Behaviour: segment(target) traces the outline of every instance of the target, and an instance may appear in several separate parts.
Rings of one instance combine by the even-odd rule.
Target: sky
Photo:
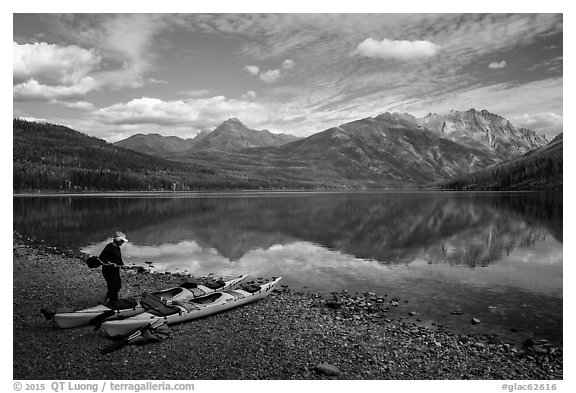
[[[190,138],[200,131],[213,129],[224,120],[235,117],[251,128],[307,136],[347,122],[388,112],[409,113],[417,117],[454,110],[485,109],[509,119],[515,125],[533,129],[552,138],[563,130],[563,15],[547,13],[514,14],[450,13],[421,14],[417,13],[240,13],[52,14],[14,13],[13,18],[13,116],[65,125],[82,132],[113,142],[138,133],[156,133]]]

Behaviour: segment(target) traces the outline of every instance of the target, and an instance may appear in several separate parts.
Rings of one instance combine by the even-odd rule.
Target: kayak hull
[[[145,310],[138,301],[135,306],[119,309],[114,309],[105,305],[100,304],[89,308],[71,312],[57,313],[53,316],[53,323],[55,327],[63,329],[73,328],[83,326],[91,323],[94,319],[106,313],[111,314],[106,320],[131,317],[143,313]],[[178,301],[182,301],[208,295],[212,293],[234,289],[248,276],[244,275],[225,282],[224,286],[215,289],[202,285],[198,285],[197,288],[189,289],[178,287],[174,287],[153,293],[167,300]]]
[[[227,290],[193,299],[178,306],[181,312],[166,316],[157,316],[150,312],[144,312],[131,317],[119,320],[111,320],[107,321],[102,324],[102,329],[107,336],[113,337],[129,335],[134,332],[145,327],[149,324],[160,320],[165,319],[168,325],[184,322],[204,317],[221,312],[262,299],[269,295],[277,285],[281,278],[276,278],[275,280],[260,286],[260,290],[254,292],[250,292],[240,289]]]

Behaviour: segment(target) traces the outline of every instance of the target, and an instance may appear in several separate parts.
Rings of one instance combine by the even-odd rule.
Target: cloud
[[[18,84],[13,87],[13,99],[16,101],[33,101],[50,102],[55,100],[58,101],[69,99],[76,99],[84,96],[89,92],[97,89],[98,85],[92,77],[86,77],[76,84],[67,86],[65,85],[52,86],[40,84],[40,83],[33,79],[23,83]]]
[[[146,61],[146,56],[155,35],[157,34],[167,26],[165,18],[162,14],[120,14],[113,17],[105,19],[100,28],[104,39],[104,46],[110,50],[115,52],[120,56],[135,62],[141,62]]]
[[[259,67],[258,67],[254,65],[246,65],[245,68],[251,75],[256,76],[260,71]]]
[[[93,50],[87,50],[74,45],[70,46],[63,46],[45,43],[23,44],[23,46],[13,41],[13,78],[14,84],[18,84],[26,82],[33,79],[40,83],[50,85],[70,85],[78,83],[85,77],[100,63],[101,59]]]
[[[84,101],[68,102],[60,102],[56,101],[55,103],[61,104],[69,108],[74,109],[87,110],[91,110],[95,109],[94,105],[92,103]]]
[[[155,37],[168,26],[168,17],[163,14],[122,14],[118,15],[60,15],[55,17],[61,34],[66,37],[68,42],[76,42],[82,46],[70,45],[66,46],[46,43],[23,44],[13,43],[13,64],[14,101],[35,101],[61,103],[83,97],[93,91],[105,88],[117,89],[141,87],[145,83],[144,74],[154,68],[156,56],[152,46]],[[153,83],[167,83],[163,81],[152,78],[146,82]],[[73,102],[66,106],[79,106]]]
[[[505,68],[507,64],[506,61],[502,61],[500,62],[493,62],[488,65],[489,68],[492,69],[498,69]]]
[[[150,78],[146,81],[149,83],[154,84],[169,84],[171,83],[165,80],[162,80],[154,78]]]
[[[275,82],[282,77],[282,74],[280,70],[276,69],[274,70],[270,70],[263,72],[259,75],[260,79],[266,83],[273,83]]]
[[[294,68],[295,64],[295,62],[291,59],[285,59],[281,66],[284,69],[289,70]]]
[[[148,16],[136,15],[122,15],[108,20],[91,31],[92,41],[99,37],[103,42],[95,42],[101,49],[85,49],[76,45],[64,46],[42,42],[30,44],[19,44],[13,41],[13,98],[18,101],[34,101],[63,103],[68,100],[82,97],[95,90],[99,90],[104,87],[110,87],[114,89],[125,87],[140,87],[144,84],[143,74],[151,68],[150,53],[149,48],[152,37],[160,30],[160,24],[146,23],[156,20]],[[165,83],[164,81],[149,79],[149,83]],[[105,64],[113,64],[116,66],[107,69]],[[73,106],[78,104],[71,103],[66,106]],[[84,36],[79,32],[79,37]]]
[[[261,72],[259,67],[254,65],[248,65],[244,67],[250,74],[254,76],[258,76],[264,82],[270,84],[274,83],[286,75],[281,70],[289,71],[295,67],[295,62],[291,59],[285,59],[281,65],[281,69],[274,69]]]
[[[24,44],[13,43],[14,70],[13,68],[14,99],[21,101],[35,101],[62,102],[81,97],[95,90],[100,90],[106,87],[114,89],[141,87],[145,83],[167,83],[153,78],[145,80],[145,73],[154,69],[157,56],[153,46],[155,37],[168,26],[169,17],[164,14],[123,14],[115,15],[93,14],[87,15],[68,14],[45,17],[60,36],[65,37],[66,42],[73,42],[77,45],[61,45],[44,43]]]
[[[441,47],[428,41],[418,41],[394,40],[384,39],[380,42],[372,38],[368,38],[362,42],[357,46],[356,53],[361,56],[374,58],[389,59],[394,59],[406,61],[422,59],[426,59],[435,56]]]
[[[165,14],[119,14],[111,17],[107,16],[103,20],[98,19],[97,24],[91,28],[87,41],[92,45],[100,48],[103,53],[119,65],[119,67],[102,73],[101,78],[105,80],[107,84],[114,88],[128,87],[133,88],[142,86],[145,82],[143,75],[147,72],[154,69],[157,55],[154,49],[154,39],[169,26],[169,17]]]
[[[99,120],[108,124],[123,125],[130,125],[143,124],[169,126],[185,125],[201,129],[215,126],[227,119],[233,117],[241,119],[249,124],[258,124],[268,120],[266,113],[271,113],[260,104],[244,100],[227,99],[223,96],[170,101],[161,100],[157,98],[144,97],[124,103],[120,103],[95,111],[94,116]]]
[[[525,114],[511,118],[511,122],[520,127],[537,130],[546,130],[548,135],[561,132],[563,129],[563,117],[555,113],[547,112],[542,113]]]
[[[241,98],[246,99],[253,99],[257,97],[257,93],[252,90],[250,90],[241,96]]]
[[[98,84],[93,77],[89,75],[101,62],[101,57],[96,54],[94,50],[89,50],[74,46],[62,46],[48,43],[20,44],[13,42],[13,89],[14,99],[20,101],[34,100],[47,101],[83,96],[89,92],[98,88]]]

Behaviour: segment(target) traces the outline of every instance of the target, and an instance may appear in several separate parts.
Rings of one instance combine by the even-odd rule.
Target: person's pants
[[[106,297],[108,301],[113,302],[118,301],[118,296],[121,286],[120,269],[116,268],[112,268],[110,269],[103,269],[102,272],[107,284],[107,293]]]

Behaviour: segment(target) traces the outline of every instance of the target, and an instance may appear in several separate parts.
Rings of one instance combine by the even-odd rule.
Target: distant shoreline
[[[302,194],[343,194],[366,193],[412,193],[416,194],[423,193],[444,193],[475,194],[479,193],[486,194],[514,194],[555,193],[562,192],[562,190],[504,190],[500,191],[490,190],[449,190],[427,189],[341,189],[339,190],[234,190],[204,191],[114,191],[66,193],[62,192],[46,191],[13,193],[13,197],[40,197],[44,196],[49,197],[57,196],[62,197],[125,197],[137,196],[144,197],[190,197],[213,196],[279,195]]]

